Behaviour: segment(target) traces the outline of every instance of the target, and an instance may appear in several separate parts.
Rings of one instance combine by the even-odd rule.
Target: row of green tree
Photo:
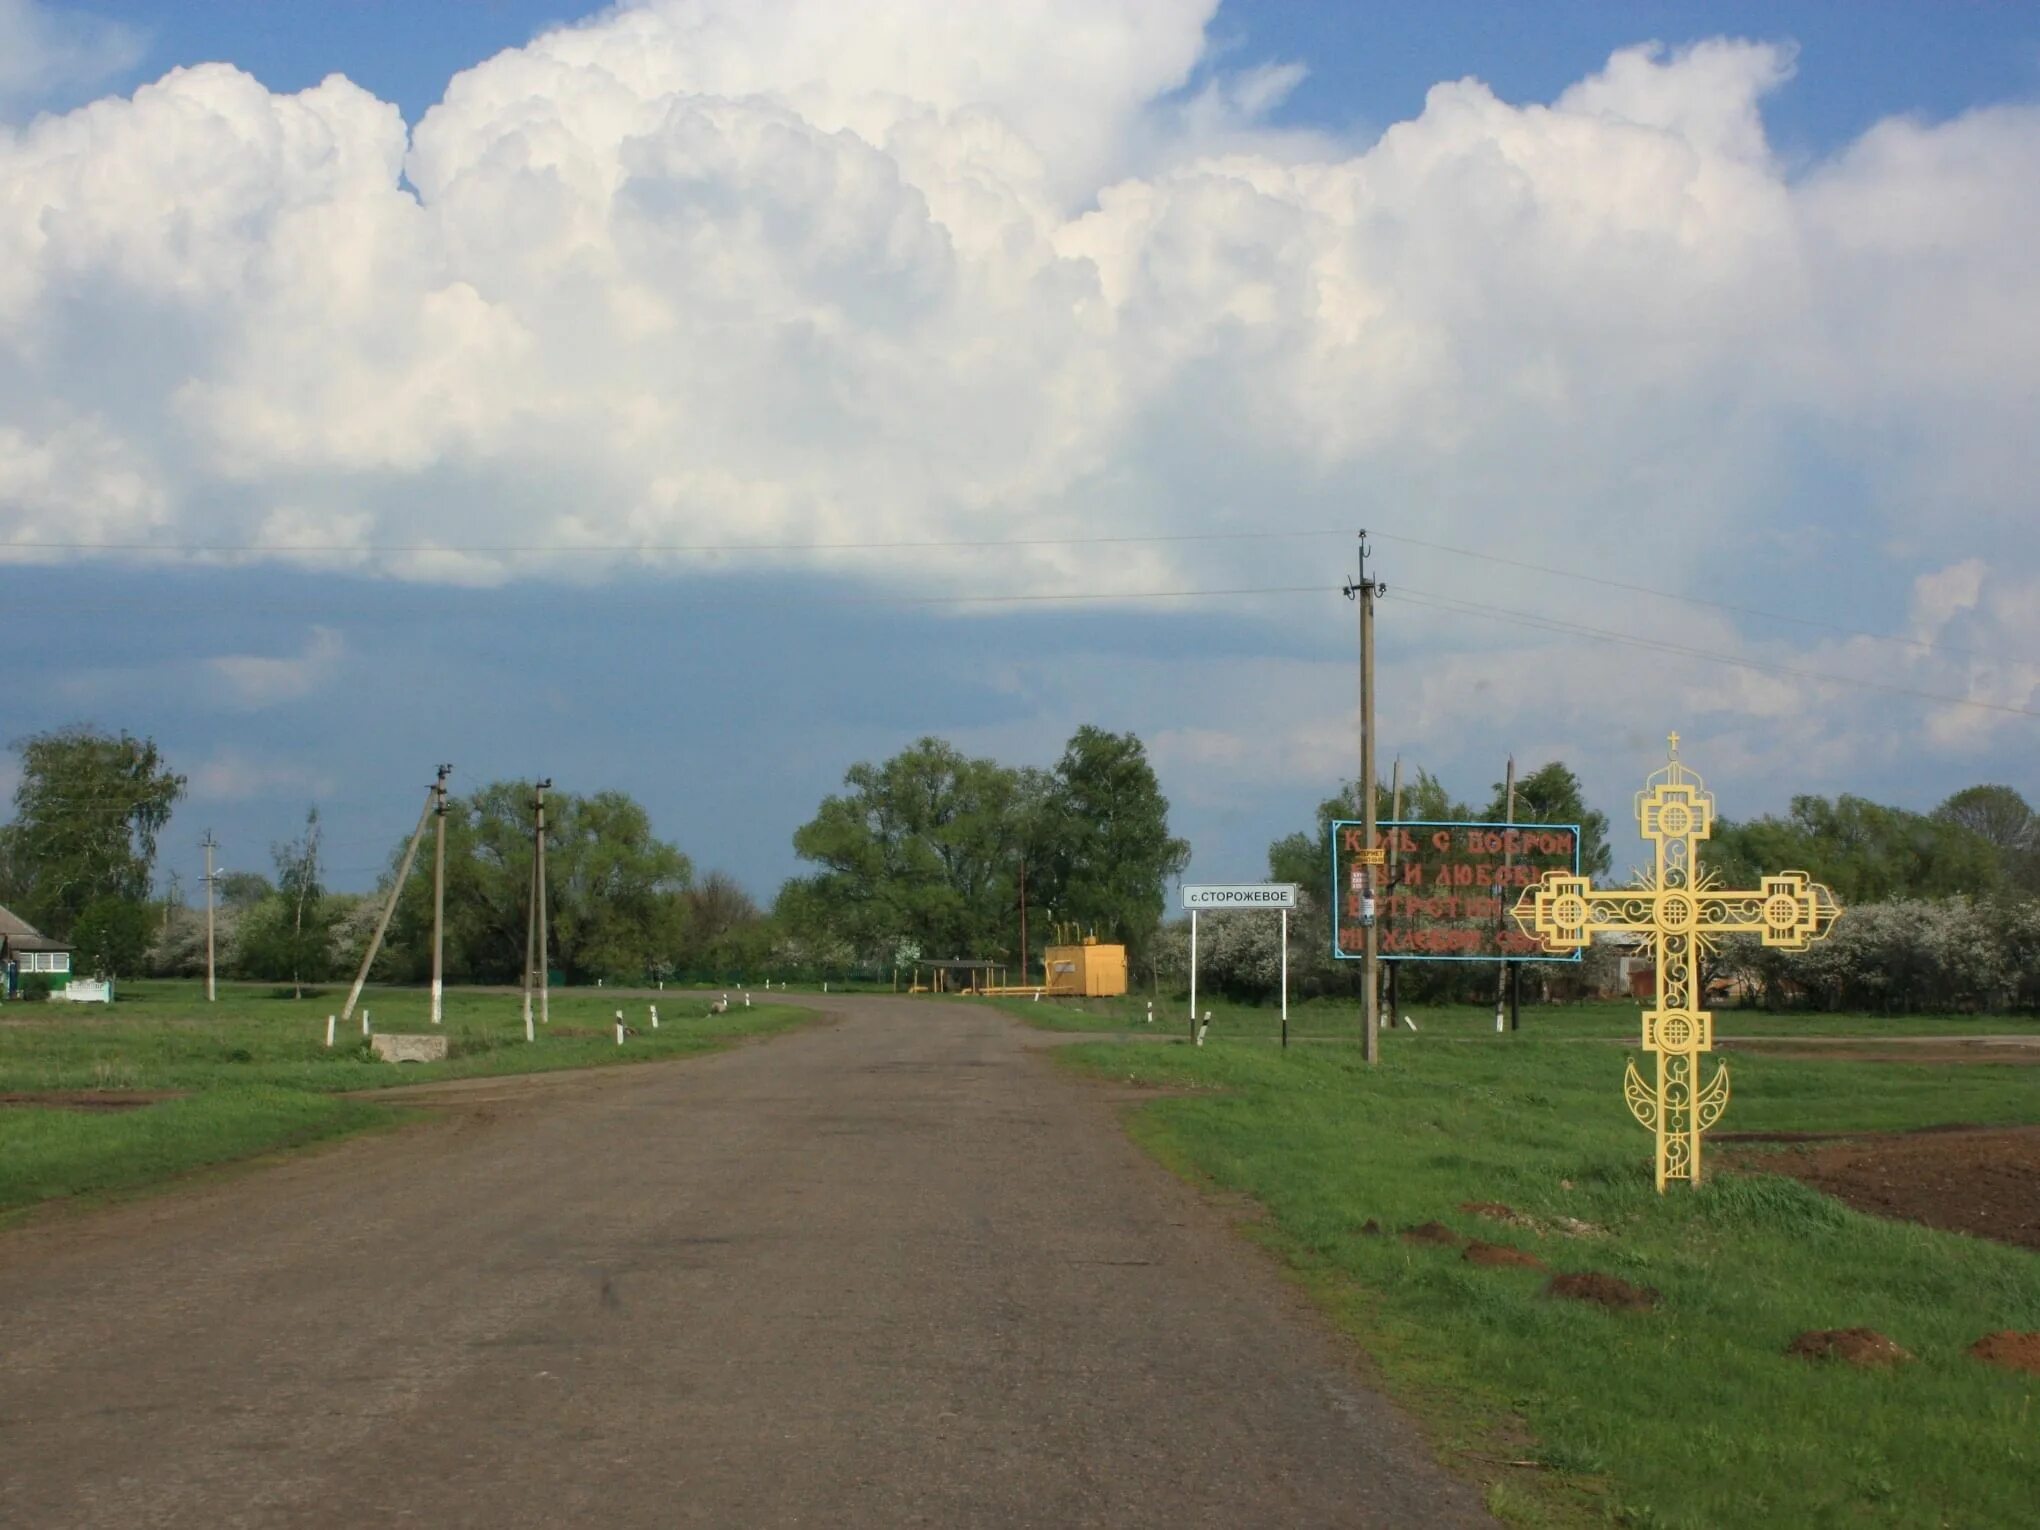
[[[1755,940],[1724,942],[1709,972],[1736,979],[1740,994],[1765,1003],[1876,1009],[1900,1004],[1942,1009],[2029,1007],[2040,1001],[2040,955],[2033,943],[2040,886],[2040,818],[2018,792],[2003,785],[1980,785],[1957,792],[1926,814],[1853,797],[1794,797],[1786,814],[1717,823],[1702,864],[1725,885],[1753,886],[1764,873],[1799,868],[1831,888],[1848,913],[1832,937],[1803,954],[1766,951]],[[1358,996],[1358,964],[1332,960],[1327,873],[1332,822],[1361,817],[1357,788],[1352,783],[1318,807],[1314,828],[1286,836],[1269,846],[1270,874],[1302,885],[1305,909],[1292,923],[1291,975],[1300,992]],[[1606,815],[1586,805],[1578,778],[1562,763],[1552,761],[1517,782],[1516,820],[1580,824],[1583,871],[1608,881],[1613,862]],[[1200,981],[1220,991],[1262,995],[1273,988],[1281,953],[1270,921],[1227,921],[1208,934],[1200,948]],[[1419,769],[1403,791],[1403,817],[1444,821],[1500,821],[1508,810],[1503,783],[1473,803],[1454,797],[1437,778]],[[1488,999],[1495,993],[1493,968],[1477,964],[1405,963],[1398,976],[1405,1000]],[[1610,989],[1616,976],[1613,950],[1601,946],[1579,966],[1531,965],[1533,990],[1547,997],[1572,997]],[[1174,928],[1156,950],[1154,978],[1187,983],[1187,932]],[[1392,797],[1384,783],[1378,800],[1386,817]]]
[[[546,801],[551,967],[569,982],[876,972],[923,954],[1017,960],[1023,898],[1035,921],[1028,946],[1039,951],[1053,922],[1076,924],[1145,952],[1162,920],[1166,883],[1184,864],[1188,847],[1168,833],[1167,805],[1138,738],[1084,726],[1047,771],[969,757],[942,740],[926,737],[880,764],[856,764],[793,841],[815,872],[787,881],[768,912],[721,872],[697,879],[688,856],[655,835],[645,809],[621,792],[553,793]],[[199,974],[206,964],[203,903],[174,884],[162,898],[148,896],[158,837],[185,785],[149,740],[76,728],[25,741],[13,822],[0,830],[0,900],[77,948],[79,970],[124,974]],[[272,847],[274,874],[223,874],[215,887],[214,952],[221,975],[314,984],[346,974],[360,962],[403,855],[394,845],[381,889],[371,894],[334,893],[326,884],[320,816],[311,810],[298,837]],[[533,845],[531,788],[502,781],[448,799],[445,817],[445,972],[452,982],[515,983],[523,970]],[[433,911],[429,844],[399,897],[374,974],[381,981],[420,981],[430,973]]]

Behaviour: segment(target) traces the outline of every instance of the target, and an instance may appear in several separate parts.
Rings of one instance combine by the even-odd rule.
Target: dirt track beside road
[[[452,1094],[428,1124],[98,1212],[39,1217],[0,1236],[0,1523],[25,1526],[696,1525],[934,1526],[1443,1525],[1485,1523],[1475,1489],[1439,1469],[1409,1424],[1362,1382],[1347,1350],[1221,1215],[1129,1145],[1104,1091],[1055,1074],[1012,1020],[981,1008],[848,997],[823,1001],[841,1022],[716,1056]]]

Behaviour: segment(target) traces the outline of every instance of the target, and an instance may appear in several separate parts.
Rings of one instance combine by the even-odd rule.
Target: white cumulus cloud
[[[1888,120],[1822,163],[1786,166],[1765,134],[1764,98],[1793,86],[1789,46],[1731,40],[1626,49],[1550,103],[1508,103],[1475,79],[1437,84],[1419,114],[1366,143],[1280,129],[1266,120],[1301,75],[1293,60],[1219,60],[1205,37],[1215,0],[1062,0],[1027,6],[769,0],[644,0],[540,37],[462,72],[417,125],[342,77],[284,96],[225,64],[177,70],[127,96],[0,132],[0,540],[299,547],[302,561],[430,581],[487,582],[534,569],[545,546],[914,541],[1317,527],[1382,504],[1402,526],[1465,545],[1553,550],[1684,589],[1705,548],[1798,549],[1812,570],[1842,542],[1937,567],[1980,557],[2011,590],[2040,575],[2028,528],[2040,439],[2040,108],[1993,106],[1944,122]],[[939,573],[944,588],[1117,587],[1296,572],[1295,544],[1185,544],[976,557],[838,557],[868,578]],[[1447,727],[1500,672],[1479,650],[1438,666],[1419,713]],[[1805,688],[1788,676],[1710,676],[1699,692],[1727,711],[1778,717]],[[1877,666],[1847,649],[1757,647],[1775,660]],[[1232,746],[1187,732],[1177,745],[1215,764]],[[1832,488],[1808,495],[1809,462],[1844,464]],[[1724,620],[1704,634],[1730,652],[1756,642]],[[253,696],[289,686],[257,668],[234,680]],[[2009,697],[2016,681],[1935,674]],[[565,565],[596,579],[629,552]]]

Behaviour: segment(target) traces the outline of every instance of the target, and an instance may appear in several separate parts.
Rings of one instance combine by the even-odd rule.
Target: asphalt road
[[[1044,1040],[979,1007],[830,999],[839,1022],[707,1059],[449,1089],[433,1122],[90,1214],[44,1217],[0,1235],[0,1525],[22,1526],[1305,1526],[1485,1524],[1474,1489],[1440,1471],[1409,1424],[1362,1382],[1345,1347],[1217,1210],[1142,1156],[1124,1137],[1108,1090],[1060,1075],[1033,1053]]]

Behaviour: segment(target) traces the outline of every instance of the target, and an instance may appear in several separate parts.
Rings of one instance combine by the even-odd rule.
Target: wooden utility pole
[[[540,1023],[549,1026],[549,981],[548,886],[546,866],[546,835],[545,794],[552,784],[549,778],[536,783],[535,821],[536,845],[535,862],[537,885],[537,971]]]
[[[409,875],[425,830],[437,804],[437,787],[428,789],[427,799],[411,838],[341,1015],[343,1021],[351,1018]]]
[[[431,1024],[440,1025],[443,1017],[443,949],[446,816],[448,811],[446,781],[453,767],[449,764],[440,764],[434,789],[436,826],[435,841],[433,956],[431,987]]]
[[[1513,850],[1508,847],[1505,834],[1504,875],[1495,884],[1497,945],[1498,949],[1507,933],[1506,912],[1510,882],[1506,874],[1513,864]],[[1514,964],[1503,954],[1498,967],[1495,1015],[1495,1028],[1498,1033],[1504,1030],[1504,1013]],[[1511,755],[1507,762],[1505,781],[1505,825],[1513,825],[1516,817],[1515,761]]]
[[[215,959],[215,883],[214,854],[218,843],[209,828],[202,843],[205,854],[206,918],[206,998],[208,1003],[216,1002]]]
[[[1360,677],[1360,782],[1363,806],[1364,844],[1371,852],[1378,844],[1377,792],[1375,772],[1374,686],[1374,600],[1385,588],[1370,577],[1367,570],[1367,532],[1359,531],[1358,578],[1344,587],[1344,594],[1358,602]],[[1379,1062],[1379,965],[1377,924],[1370,912],[1377,880],[1373,866],[1363,868],[1363,918],[1365,941],[1362,963],[1364,1054],[1369,1065]]]

